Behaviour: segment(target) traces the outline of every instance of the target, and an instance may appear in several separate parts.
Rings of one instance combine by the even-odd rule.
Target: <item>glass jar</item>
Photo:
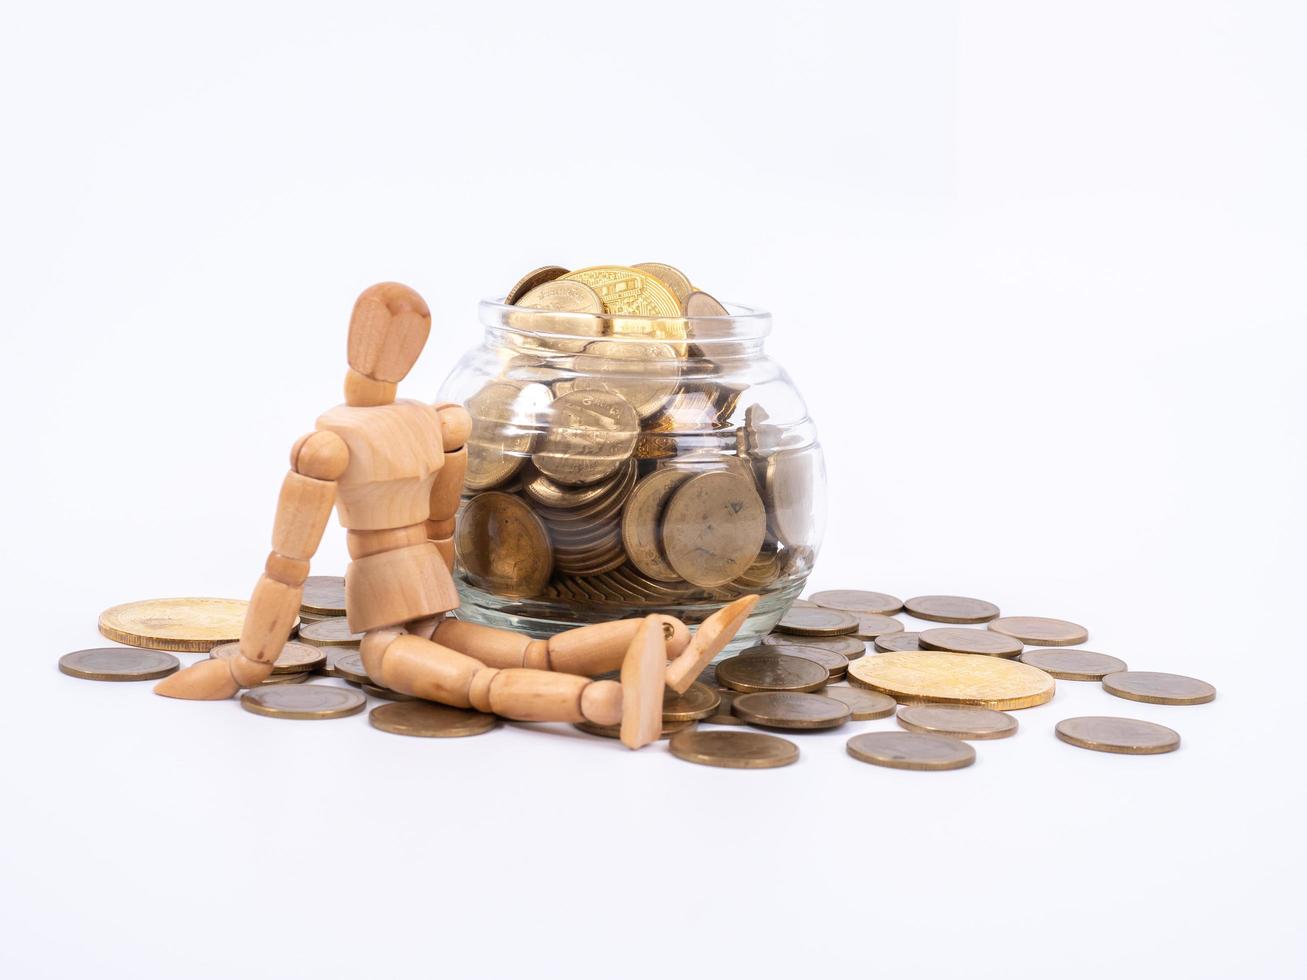
[[[789,376],[762,349],[772,318],[763,311],[732,305],[720,316],[647,317],[543,311],[483,301],[479,309],[484,341],[464,355],[440,388],[439,401],[464,404],[472,416],[467,475],[457,521],[455,578],[461,597],[459,618],[543,637],[574,626],[663,612],[696,624],[734,598],[754,592],[762,597],[728,649],[739,650],[770,630],[802,589],[818,553],[824,525],[825,473],[814,424]]]

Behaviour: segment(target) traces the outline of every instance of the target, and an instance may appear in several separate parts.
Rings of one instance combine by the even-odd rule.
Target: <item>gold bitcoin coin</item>
[[[600,482],[612,476],[631,458],[640,430],[638,417],[631,405],[618,395],[602,391],[574,391],[554,399],[549,408],[548,426],[531,458],[537,469],[556,482],[571,486]]]
[[[469,490],[486,490],[503,484],[516,475],[528,458],[545,417],[552,395],[544,384],[497,381],[488,384],[468,400],[466,407],[473,423],[466,446],[467,458],[464,486]]]
[[[216,645],[239,639],[248,606],[247,601],[213,598],[177,598],[137,601],[113,607],[101,613],[98,624],[100,633],[110,640],[141,648],[182,652],[206,652]]]
[[[716,471],[695,475],[675,490],[664,510],[662,539],[666,560],[682,579],[704,588],[716,588],[735,580],[758,557],[766,532],[766,514],[755,488],[745,479],[734,472]]]
[[[1100,716],[1084,716],[1062,720],[1056,724],[1055,733],[1059,739],[1069,744],[1090,750],[1121,754],[1160,754],[1177,750],[1181,741],[1179,734],[1165,726],[1136,719]]]
[[[922,771],[954,770],[971,765],[975,760],[975,749],[958,739],[934,734],[889,731],[866,733],[852,737],[845,745],[850,756],[863,762],[891,768]]]
[[[497,491],[479,494],[466,504],[457,523],[456,548],[458,556],[467,574],[476,584],[500,595],[527,597],[539,594],[548,580],[553,566],[551,544],[544,525],[527,504],[517,497]]]
[[[898,705],[894,698],[880,692],[854,687],[829,686],[822,691],[825,696],[837,699],[849,706],[852,720],[873,720],[890,716],[896,712]]]
[[[904,602],[904,609],[915,618],[937,622],[967,624],[986,622],[999,617],[1000,611],[998,607],[986,601],[967,597],[944,595],[928,595],[911,598]]]
[[[889,694],[901,702],[973,704],[998,710],[1012,710],[1036,706],[1050,701],[1055,691],[1055,682],[1048,674],[1027,665],[1001,658],[931,651],[883,653],[860,659],[850,665],[848,676],[850,683]]]
[[[604,266],[580,269],[561,278],[583,282],[598,293],[608,313],[624,317],[663,318],[680,318],[682,314],[681,304],[674,292],[657,277],[636,268],[617,266]],[[661,326],[674,321],[649,321],[645,326],[656,339],[685,340],[684,324],[682,320],[678,337],[674,326]],[[645,329],[629,321],[623,329],[613,325],[614,333],[644,333]]]
[[[1061,620],[1041,617],[1014,616],[996,619],[988,623],[988,629],[1032,645],[1052,647],[1076,645],[1088,641],[1088,631],[1077,624]]]
[[[557,279],[568,274],[569,270],[558,266],[545,266],[531,271],[522,277],[509,291],[504,299],[505,305],[514,305],[523,296],[538,286]]]
[[[891,595],[860,590],[827,590],[812,594],[809,599],[818,606],[864,615],[876,614],[888,616],[903,610],[903,601]]]
[[[820,637],[853,634],[858,631],[858,620],[851,614],[837,610],[821,608],[812,609],[791,607],[775,626],[776,632],[795,635]]]
[[[982,629],[959,627],[945,627],[925,630],[918,635],[918,643],[921,649],[1001,657],[1016,657],[1021,651],[1023,646],[1021,642],[1012,637]]]
[[[661,523],[662,513],[667,501],[679,486],[691,477],[690,473],[672,469],[658,469],[638,482],[632,491],[624,507],[621,523],[621,540],[630,562],[644,574],[656,580],[673,582],[680,581],[680,576],[664,557],[661,541]]]
[[[1168,705],[1195,705],[1213,701],[1217,691],[1210,683],[1194,678],[1175,674],[1145,671],[1133,671],[1127,670],[1106,675],[1102,680],[1103,690],[1118,697],[1140,702]]]
[[[851,714],[850,707],[841,700],[814,693],[784,692],[758,692],[738,695],[734,700],[733,713],[751,724],[775,728],[798,729],[823,729],[837,727],[849,720]]]
[[[1041,669],[1058,679],[1085,681],[1101,681],[1107,674],[1128,670],[1127,664],[1118,658],[1096,652],[1080,649],[1027,649],[1017,658],[1022,662]]]
[[[61,657],[58,663],[59,670],[65,674],[76,678],[104,681],[138,681],[158,679],[176,672],[180,665],[178,658],[161,651],[114,647],[89,649],[72,652]]]
[[[681,695],[669,690],[665,692],[662,715],[664,724],[698,720],[711,716],[717,709],[721,700],[715,689],[696,681]]]
[[[320,618],[342,616],[346,614],[344,576],[310,576],[304,582],[301,603],[301,612]]]
[[[636,263],[632,268],[639,270],[653,276],[662,282],[676,297],[679,303],[684,304],[689,296],[694,292],[694,288],[687,277],[678,269],[672,266],[661,263],[648,262],[650,263]]]
[[[419,700],[394,702],[374,708],[369,714],[369,722],[375,728],[389,733],[418,737],[463,737],[483,734],[497,727],[500,721],[496,715]]]
[[[784,738],[760,733],[711,730],[696,730],[677,733],[668,746],[673,755],[687,762],[723,768],[772,768],[787,765],[797,761],[799,754],[798,746]]]
[[[904,706],[898,713],[897,719],[900,726],[911,731],[933,733],[971,740],[994,739],[1008,737],[1016,733],[1018,726],[1017,720],[1008,714],[992,709],[969,705],[959,705],[922,704]]]
[[[311,671],[326,662],[326,655],[320,647],[300,642],[287,641],[273,666],[272,673],[276,675],[291,674]],[[210,652],[211,659],[229,660],[239,654],[240,645],[238,641],[214,647]]]
[[[349,628],[347,619],[343,617],[336,617],[309,624],[300,629],[298,636],[300,641],[313,646],[326,647],[336,646],[357,648],[364,637],[364,633],[354,633]]]
[[[894,633],[883,634],[875,638],[873,644],[877,652],[891,652],[914,651],[922,649],[919,643],[920,632],[898,632]]]
[[[809,659],[770,652],[736,656],[719,662],[716,666],[716,679],[721,685],[745,693],[760,691],[786,691],[803,692],[814,691],[826,685],[829,680],[829,670]]]
[[[299,720],[322,720],[346,717],[361,712],[366,705],[366,697],[357,690],[318,684],[283,685],[247,690],[241,697],[241,705],[246,711],[271,717]]]

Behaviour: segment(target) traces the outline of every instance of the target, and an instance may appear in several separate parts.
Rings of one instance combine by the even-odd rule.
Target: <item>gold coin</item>
[[[1083,716],[1063,720],[1057,723],[1055,730],[1057,737],[1066,743],[1091,750],[1121,754],[1159,754],[1174,751],[1179,747],[1181,739],[1178,733],[1162,725],[1136,719],[1100,716]]]
[[[998,607],[986,601],[967,597],[944,595],[928,595],[911,598],[904,602],[904,609],[915,618],[936,622],[968,624],[985,622],[999,617],[1000,611]]]
[[[783,738],[756,732],[710,731],[695,730],[679,733],[672,738],[669,747],[672,754],[682,760],[698,764],[726,768],[772,768],[787,765],[797,761],[799,754],[798,746]]]
[[[873,645],[878,652],[891,652],[914,651],[922,649],[919,643],[920,632],[899,632],[895,633],[883,634],[875,638]]]
[[[860,590],[827,590],[812,594],[809,598],[815,605],[857,614],[878,614],[888,616],[903,610],[903,601],[891,595]]]
[[[1004,635],[1011,636],[1027,644],[1052,647],[1076,645],[1088,641],[1088,631],[1083,627],[1067,621],[1040,617],[1014,616],[997,619],[988,624],[988,629]]]
[[[1043,670],[1058,679],[1085,681],[1101,681],[1107,674],[1128,670],[1127,664],[1118,658],[1082,649],[1027,649],[1020,655],[1019,660]]]
[[[520,298],[538,286],[557,279],[568,274],[568,270],[558,266],[545,266],[531,271],[522,277],[509,291],[504,299],[504,305],[515,305]]]
[[[707,717],[715,712],[720,704],[721,699],[715,690],[702,683],[695,681],[682,695],[670,690],[665,691],[662,716],[664,724],[698,720]]]
[[[919,702],[973,704],[1000,710],[1012,710],[1036,706],[1050,701],[1055,691],[1055,683],[1049,675],[1033,667],[1005,659],[934,651],[886,653],[857,660],[850,665],[848,676],[850,683],[889,694],[901,702]]]
[[[459,559],[468,575],[476,584],[500,595],[526,597],[537,595],[548,581],[553,565],[551,545],[543,523],[520,498],[501,492],[480,493],[466,504],[457,523],[456,548]]]
[[[142,648],[183,652],[207,652],[215,645],[239,639],[248,607],[247,601],[213,598],[176,598],[132,602],[110,608],[100,615],[98,624],[101,634],[114,641]]]
[[[818,648],[844,656],[849,661],[862,657],[866,651],[865,641],[853,635],[845,635],[830,637],[812,637],[781,633],[774,633],[762,637],[761,644],[768,646],[797,646]]]
[[[364,637],[364,633],[354,633],[349,629],[346,617],[336,617],[309,624],[299,630],[299,640],[304,643],[319,647],[338,646],[357,648]]]
[[[466,490],[484,490],[503,484],[514,476],[529,457],[552,396],[548,388],[542,384],[498,381],[488,384],[467,401],[466,407],[473,422],[467,443],[467,460],[464,485]]]
[[[1023,646],[1021,642],[1012,637],[982,629],[959,627],[945,627],[925,630],[918,635],[918,642],[921,649],[1001,657],[1014,657],[1020,653]]]
[[[247,691],[241,697],[241,706],[252,713],[279,718],[301,720],[322,720],[346,717],[361,712],[366,705],[366,697],[358,691],[340,687],[317,684],[263,686]]]
[[[1169,705],[1194,705],[1213,701],[1217,692],[1211,684],[1195,678],[1169,673],[1127,670],[1109,674],[1103,677],[1102,684],[1105,691],[1118,697],[1140,702]]]
[[[374,728],[395,734],[419,737],[462,737],[482,734],[498,727],[499,721],[496,715],[420,700],[408,700],[378,706],[369,713],[369,721]]]
[[[811,609],[791,607],[775,626],[776,632],[805,636],[833,636],[857,633],[859,621],[851,614],[837,610],[821,608]]]
[[[850,707],[841,700],[819,694],[770,691],[742,694],[734,699],[733,713],[750,724],[776,728],[799,729],[823,729],[837,727],[849,720],[851,714]]]
[[[693,291],[681,297],[686,315],[692,318],[725,317],[730,315],[724,305],[707,293],[697,290]]]
[[[681,305],[674,292],[658,278],[642,270],[619,266],[604,266],[580,269],[561,278],[583,282],[598,293],[608,313],[631,317],[658,317],[679,318],[682,314]],[[659,339],[685,339],[683,325],[679,336],[669,336],[660,328],[653,334]]]
[[[665,559],[660,541],[662,512],[667,501],[679,486],[691,477],[689,473],[672,469],[658,469],[638,482],[624,505],[621,523],[621,540],[631,563],[643,573],[653,579],[664,581],[680,581],[680,576]]]
[[[820,647],[798,644],[777,643],[754,646],[742,651],[739,656],[771,652],[812,660],[827,669],[831,681],[840,680],[847,672],[850,660],[842,654]]]
[[[777,452],[767,458],[763,482],[768,503],[770,525],[779,541],[794,547],[810,544],[813,527],[813,502],[821,464],[820,457],[810,448]]]
[[[106,681],[138,681],[158,679],[169,675],[180,669],[179,659],[165,652],[128,648],[95,648],[72,652],[61,657],[58,663],[59,670],[66,675],[83,679]]]
[[[541,505],[541,514],[564,519],[591,522],[602,519],[608,511],[618,509],[635,484],[638,466],[635,460],[628,460],[626,464],[607,480],[581,487],[566,486],[555,482],[532,466],[527,467],[522,480],[522,491],[528,498]]]
[[[588,734],[615,739],[620,737],[620,725],[605,726],[586,721],[574,723],[573,727]],[[668,739],[680,732],[693,729],[696,725],[696,721],[690,721],[674,722],[664,721],[659,739]]]
[[[720,699],[718,707],[713,714],[704,719],[705,723],[723,725],[742,725],[746,723],[742,719],[734,715],[732,708],[734,699],[738,693],[724,688],[714,688]]]
[[[687,277],[678,269],[667,264],[651,262],[647,263],[637,263],[632,267],[653,276],[662,282],[676,297],[679,303],[684,304],[689,296],[694,292],[694,288]]]
[[[356,651],[358,647],[341,646],[325,646],[326,662],[317,668],[317,674],[345,679],[345,675],[336,669],[335,661]]]
[[[864,733],[853,737],[846,744],[847,752],[856,759],[875,765],[899,769],[923,771],[953,770],[971,765],[975,760],[975,750],[963,741],[945,736],[925,733],[888,731]]]
[[[1017,720],[1008,714],[993,709],[969,705],[920,704],[904,706],[898,713],[897,719],[900,726],[910,731],[932,733],[973,740],[1005,738],[1016,733],[1018,726]]]
[[[878,614],[849,614],[855,616],[858,625],[854,635],[866,640],[873,640],[879,636],[902,632],[904,628],[901,621],[890,616]]]
[[[555,280],[536,286],[523,296],[517,305],[532,310],[579,313],[598,315],[605,312],[602,301],[596,292],[584,283],[568,280]],[[599,336],[601,327],[596,325],[594,336]]]
[[[325,663],[326,656],[322,649],[313,645],[292,641],[287,641],[273,666],[272,673],[275,675],[308,672]],[[215,646],[210,652],[210,658],[214,659],[229,660],[238,654],[240,648],[239,641]]]
[[[736,656],[719,662],[716,666],[716,679],[721,685],[745,693],[761,691],[786,691],[805,692],[818,690],[829,682],[829,670],[811,660],[778,653],[767,652]]]
[[[532,458],[537,469],[555,481],[568,485],[582,485],[599,482],[613,475],[632,456],[639,433],[639,420],[632,406],[618,395],[603,391],[574,391],[554,399],[549,408],[549,423]]]
[[[333,665],[339,676],[351,682],[359,685],[371,683],[371,679],[364,666],[360,654],[355,651],[336,658]]]
[[[829,686],[822,691],[825,696],[842,701],[850,708],[852,721],[873,720],[890,716],[896,712],[898,705],[894,698],[880,692],[854,687]]]
[[[681,578],[703,588],[715,588],[735,580],[758,556],[766,531],[766,516],[762,502],[753,486],[735,472],[713,471],[694,476],[676,489],[666,506],[663,521],[663,547],[668,562]]]
[[[578,354],[593,338],[603,336],[605,328],[604,307],[597,293],[583,283],[565,280],[555,280],[537,286],[521,297],[517,305],[522,308],[511,312],[504,318],[509,327],[524,332],[518,343],[525,347]],[[552,363],[541,363],[524,367],[528,370],[507,370],[505,376],[529,380],[550,381],[562,376]]]
[[[319,618],[346,615],[344,576],[308,576],[304,582],[301,604],[301,611]]]
[[[292,672],[294,673],[276,674],[271,674],[258,685],[260,687],[287,684],[297,684],[306,682],[312,674],[309,672]]]
[[[573,359],[572,370],[578,375],[555,384],[555,395],[562,395],[573,391],[596,390],[615,394],[630,404],[642,420],[649,419],[658,414],[677,390],[681,368],[680,360],[674,345],[660,342],[621,340],[600,340],[591,342]]]

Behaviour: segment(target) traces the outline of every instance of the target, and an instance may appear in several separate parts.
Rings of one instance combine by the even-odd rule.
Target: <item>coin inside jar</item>
[[[683,305],[694,289],[688,277],[677,268],[663,263],[649,262],[635,264],[631,267],[654,276],[665,284]]]
[[[671,344],[644,340],[597,340],[589,343],[573,360],[573,369],[579,376],[558,383],[555,390],[559,394],[576,391],[597,390],[615,394],[631,405],[642,420],[656,416],[677,390],[681,366],[676,350]]]
[[[1099,681],[1108,674],[1128,670],[1127,663],[1115,657],[1082,649],[1027,649],[1020,655],[1019,660],[1043,670],[1058,679],[1089,681]]]
[[[456,540],[457,553],[469,577],[477,584],[501,595],[527,597],[537,595],[548,581],[553,565],[553,556],[548,535],[542,522],[520,498],[501,492],[480,493],[467,502],[457,523]]]
[[[809,636],[832,636],[855,633],[858,628],[858,620],[851,614],[837,610],[821,608],[797,608],[791,607],[776,625],[775,630],[781,633]]]
[[[158,679],[176,672],[180,666],[178,658],[166,652],[122,647],[88,649],[72,652],[61,657],[58,663],[59,670],[66,675],[83,679],[106,681],[138,681]]]
[[[1069,744],[1090,750],[1122,754],[1159,754],[1173,751],[1179,747],[1182,738],[1175,731],[1165,726],[1137,719],[1101,716],[1082,716],[1063,720],[1056,724],[1055,733],[1059,739]]]
[[[539,383],[516,383],[501,381],[488,384],[468,400],[466,407],[473,423],[466,445],[467,457],[464,485],[467,490],[483,490],[503,484],[516,474],[528,457],[535,441],[538,427],[549,403],[550,393],[548,388]]]
[[[812,693],[770,691],[742,694],[734,699],[732,713],[749,723],[768,727],[794,729],[823,729],[837,727],[850,719],[850,707],[841,700]]]
[[[966,624],[987,622],[998,617],[1000,613],[999,607],[986,601],[967,597],[947,595],[925,595],[905,600],[904,609],[915,618],[931,621]]]
[[[679,581],[681,577],[665,558],[660,540],[662,513],[667,501],[679,486],[691,477],[690,473],[673,469],[658,469],[638,482],[627,499],[622,513],[621,532],[622,543],[632,564],[650,578],[663,581]]]
[[[719,683],[734,690],[746,693],[758,691],[814,691],[826,685],[829,680],[829,670],[811,660],[778,653],[767,652],[736,656],[717,663],[716,678]]]
[[[809,598],[816,605],[858,614],[878,614],[888,616],[903,610],[903,601],[891,595],[860,590],[827,590],[812,594]]]
[[[507,293],[504,300],[505,305],[515,305],[519,299],[531,290],[544,283],[552,281],[568,274],[569,270],[559,266],[545,266],[533,270],[522,277]]]
[[[1018,723],[1014,717],[1003,712],[978,706],[961,705],[920,704],[905,706],[899,710],[897,720],[901,727],[911,731],[939,734],[965,739],[997,739],[1011,736],[1017,731]]]
[[[686,581],[705,588],[718,587],[734,580],[754,561],[760,551],[766,531],[766,517],[761,500],[753,486],[737,473],[716,470],[694,476],[676,489],[666,506],[663,522],[663,546],[668,563]]]
[[[1001,657],[1014,657],[1022,651],[1023,644],[1014,638],[982,629],[959,627],[944,627],[925,630],[918,635],[918,644],[923,649]]]
[[[891,768],[922,771],[953,770],[971,765],[975,761],[976,751],[963,741],[945,736],[925,733],[888,731],[864,733],[853,737],[845,744],[849,755],[860,761]]]
[[[1053,647],[1074,645],[1088,641],[1088,631],[1082,626],[1067,621],[1042,617],[1010,616],[996,619],[988,623],[988,629],[1033,645]]]
[[[574,391],[554,399],[549,408],[548,425],[532,458],[536,467],[549,478],[566,485],[583,485],[601,481],[613,475],[632,455],[639,432],[639,419],[631,405],[618,395],[603,391]]]
[[[675,734],[668,746],[673,755],[682,760],[698,764],[726,768],[772,768],[787,765],[797,761],[799,754],[798,745],[780,737],[754,732],[711,730],[690,730]]]
[[[1195,678],[1169,673],[1127,670],[1109,674],[1103,677],[1102,684],[1105,691],[1118,697],[1141,702],[1168,705],[1195,705],[1213,701],[1217,692],[1211,684]]]
[[[817,456],[808,449],[777,451],[766,459],[763,484],[769,507],[769,523],[777,538],[789,546],[798,546],[811,539],[813,522],[812,505],[815,487],[819,480],[817,469],[820,464]]]

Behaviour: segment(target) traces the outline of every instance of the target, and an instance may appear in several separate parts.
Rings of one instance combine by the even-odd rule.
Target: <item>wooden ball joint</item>
[[[541,640],[447,617],[459,604],[451,575],[455,519],[464,476],[471,419],[462,406],[396,399],[397,388],[419,356],[430,332],[430,311],[419,293],[399,283],[380,283],[365,290],[355,303],[349,328],[344,402],[320,415],[313,431],[293,444],[274,519],[271,551],[253,592],[236,657],[202,661],[159,682],[155,693],[182,699],[225,699],[268,678],[298,615],[304,582],[333,508],[346,533],[351,562],[346,573],[346,607],[350,630],[366,634],[360,649],[369,676],[379,685],[413,696],[521,720],[580,722],[620,726],[622,743],[636,749],[659,738],[664,688],[683,693],[744,622],[759,597],[746,595],[712,615],[693,636],[679,619],[658,615],[581,627]],[[620,669],[620,681],[591,679]]]

